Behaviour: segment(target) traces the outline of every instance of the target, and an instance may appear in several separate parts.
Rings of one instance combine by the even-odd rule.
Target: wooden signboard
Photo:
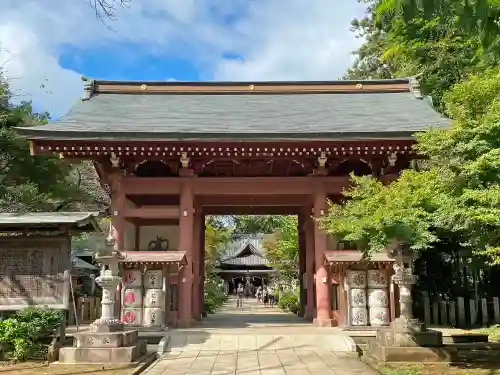
[[[70,248],[70,241],[68,236],[45,237],[23,237],[9,236],[0,238],[0,311],[15,310],[20,310],[29,306],[45,307],[56,309],[68,309],[70,296],[70,271],[71,267]]]

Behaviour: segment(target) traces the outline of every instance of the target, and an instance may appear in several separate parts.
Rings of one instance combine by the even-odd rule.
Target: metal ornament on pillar
[[[123,323],[115,315],[114,309],[116,300],[116,292],[117,286],[121,283],[122,279],[118,274],[118,263],[123,257],[118,251],[114,250],[115,241],[111,234],[106,240],[106,245],[104,251],[96,253],[96,260],[101,263],[101,269],[100,276],[96,278],[96,282],[102,289],[102,298],[101,303],[102,307],[101,317],[92,323],[90,327],[90,332],[113,332],[123,329]]]

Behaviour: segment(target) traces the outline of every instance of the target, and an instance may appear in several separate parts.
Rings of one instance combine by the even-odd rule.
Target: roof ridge
[[[88,100],[96,94],[286,94],[309,93],[337,93],[406,92],[411,92],[411,82],[415,81],[414,77],[406,78],[378,79],[354,80],[298,81],[167,81],[105,80],[89,78],[82,75],[81,79],[84,83],[84,92],[82,100]]]
[[[238,258],[247,248],[249,248],[252,254],[258,256],[262,258],[265,258],[264,254],[262,254],[251,242],[241,240],[237,242],[239,242],[243,243],[243,246],[242,246],[235,252],[222,258],[221,261],[226,261],[232,259]]]

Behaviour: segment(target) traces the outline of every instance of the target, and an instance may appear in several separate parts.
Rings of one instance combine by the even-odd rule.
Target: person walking
[[[256,293],[257,299],[259,303],[262,301],[262,288],[263,287],[259,286]]]
[[[242,302],[244,295],[244,289],[242,284],[239,284],[236,293],[236,297],[237,307],[242,307]]]
[[[269,302],[269,295],[267,287],[265,287],[263,291],[263,302],[265,307],[267,307]]]
[[[269,302],[268,300],[269,306],[274,307],[275,303],[275,297],[274,290],[271,288],[269,291],[268,296]]]

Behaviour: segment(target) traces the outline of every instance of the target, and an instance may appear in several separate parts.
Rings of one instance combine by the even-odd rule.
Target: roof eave
[[[68,231],[93,232],[102,233],[102,230],[99,225],[97,219],[100,213],[92,212],[82,213],[82,215],[86,214],[86,216],[72,221],[66,220],[46,222],[24,222],[14,219],[10,222],[4,221],[0,223],[0,232],[13,232],[26,229],[31,230],[36,230],[40,231],[60,229],[62,227],[66,228]]]
[[[118,132],[87,132],[55,131],[33,128],[19,127],[15,129],[22,135],[31,140],[72,141],[105,141],[114,142],[135,140],[136,141],[239,141],[243,140],[248,141],[295,141],[299,140],[312,141],[358,140],[375,139],[414,139],[414,134],[424,130],[404,131],[376,132],[343,132],[321,133],[263,133],[259,134],[243,133],[160,133],[132,132],[128,133]]]

